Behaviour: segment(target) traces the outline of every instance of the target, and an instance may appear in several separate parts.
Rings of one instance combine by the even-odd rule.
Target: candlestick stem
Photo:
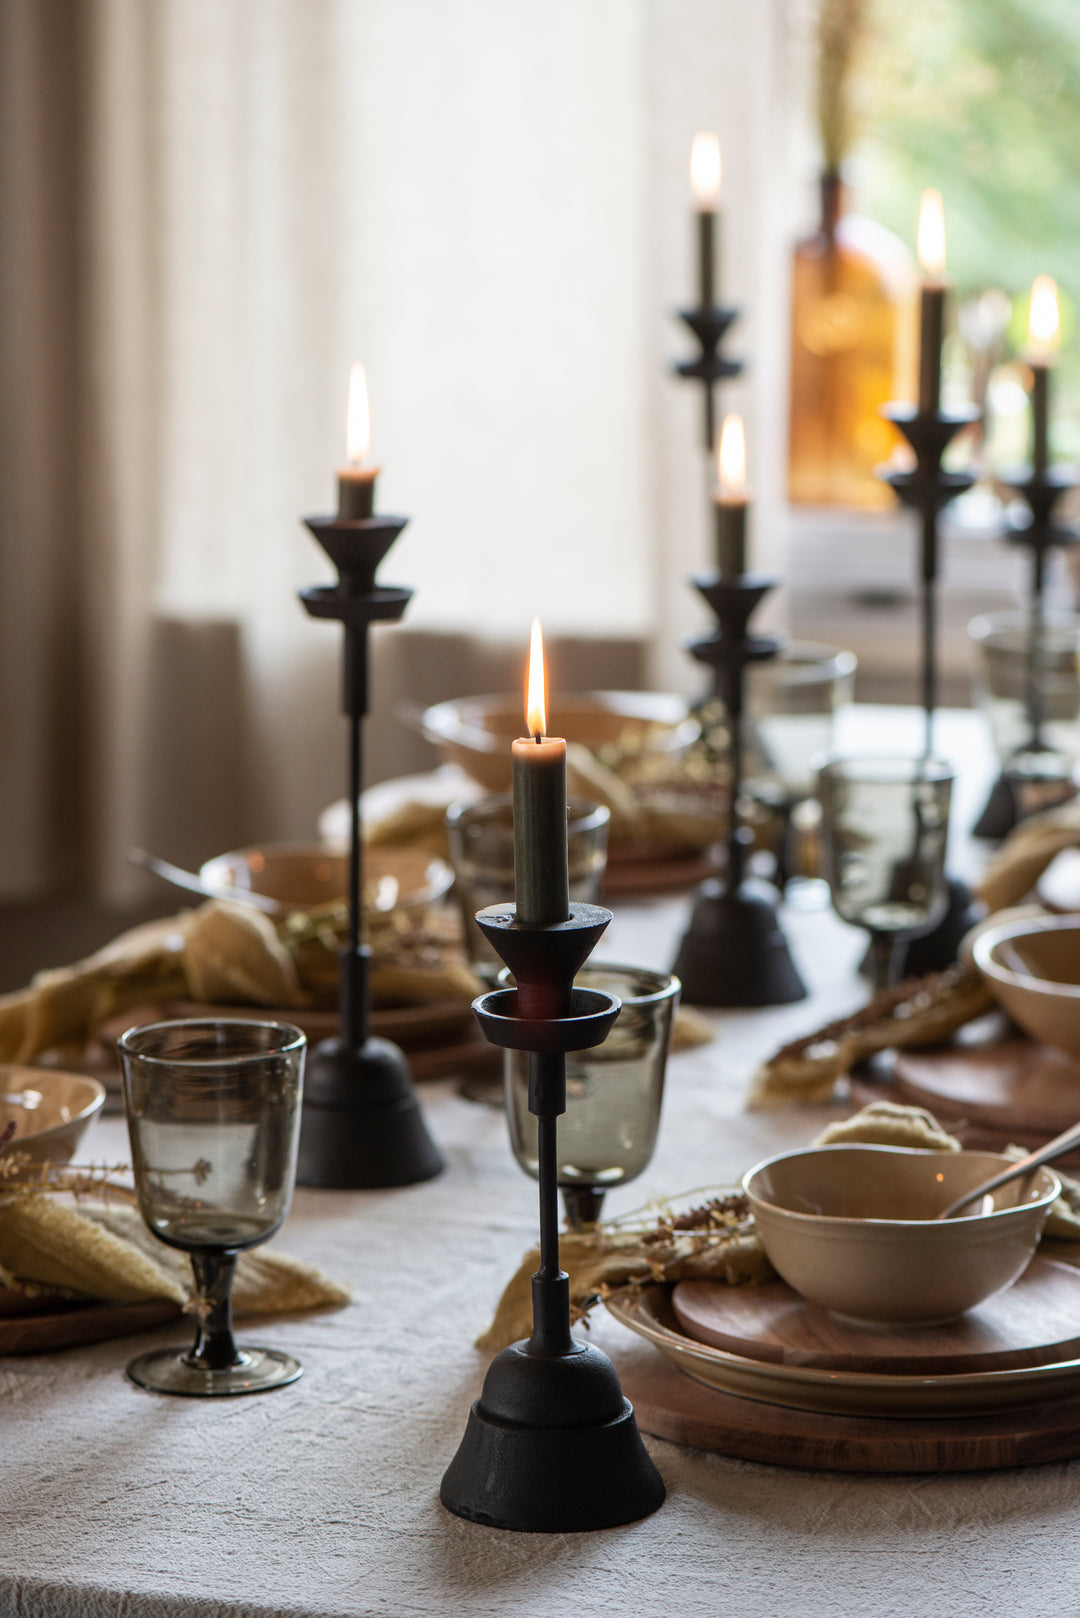
[[[922,682],[922,704],[924,712],[924,755],[927,759],[933,756],[933,731],[937,700],[937,592],[935,579],[924,575],[921,588]]]
[[[1044,477],[1049,467],[1049,368],[1047,364],[1035,363],[1032,367],[1032,392],[1033,442],[1032,469],[1036,478]]]

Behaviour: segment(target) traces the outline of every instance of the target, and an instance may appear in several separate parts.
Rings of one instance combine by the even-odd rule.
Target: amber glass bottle
[[[838,174],[826,173],[821,181],[822,213],[819,231],[797,244],[794,256],[790,386],[789,499],[794,503],[843,506],[869,510],[891,508],[894,496],[875,476],[875,468],[888,459],[900,438],[880,416],[881,407],[890,400],[912,397],[914,268],[906,247],[884,227],[842,212],[842,187]]]

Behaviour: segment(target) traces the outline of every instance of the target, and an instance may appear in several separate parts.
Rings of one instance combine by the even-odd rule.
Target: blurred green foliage
[[[872,0],[855,89],[861,131],[856,156],[859,207],[913,245],[920,193],[928,185],[941,190],[946,207],[948,267],[961,297],[995,285],[1025,302],[1034,275],[1047,272],[1059,282],[1065,304],[1080,307],[1080,0]],[[1066,329],[1062,379],[1070,393],[1080,392],[1080,359]]]

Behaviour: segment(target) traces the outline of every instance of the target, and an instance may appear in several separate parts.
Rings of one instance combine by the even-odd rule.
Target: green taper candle
[[[542,642],[539,621],[533,620],[526,709],[529,736],[512,743],[516,912],[518,921],[529,926],[565,922],[569,916],[566,779],[566,741],[545,736],[546,712]]]

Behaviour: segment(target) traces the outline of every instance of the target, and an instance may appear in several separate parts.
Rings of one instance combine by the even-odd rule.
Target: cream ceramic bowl
[[[317,844],[291,843],[267,843],[219,855],[203,864],[198,873],[209,888],[248,890],[278,901],[284,909],[312,909],[344,898],[347,884],[348,857]],[[419,849],[375,847],[363,850],[364,901],[369,909],[388,911],[434,903],[448,891],[454,877],[449,863]]]
[[[1015,1181],[986,1198],[973,1214],[939,1223],[934,1216],[961,1195],[1001,1170],[1009,1160],[997,1154],[969,1152],[955,1154],[879,1146],[850,1145],[814,1148],[783,1154],[756,1166],[742,1180],[766,1254],[781,1277],[802,1296],[847,1319],[866,1324],[905,1326],[930,1325],[952,1320],[1017,1280],[1031,1260],[1060,1183],[1052,1170],[1038,1169],[1027,1182]]]
[[[1031,1037],[1062,1050],[1075,1057],[1080,1057],[1080,915],[1015,917],[985,929],[975,938],[971,954],[1001,1006]]]
[[[558,698],[548,716],[548,734],[585,745],[593,753],[631,733],[646,753],[679,755],[699,736],[698,722],[688,717],[686,699],[670,693],[605,691]],[[456,763],[490,792],[507,791],[511,784],[511,742],[523,734],[522,698],[507,695],[458,699],[431,706],[422,714],[421,729],[446,762]]]
[[[103,1085],[90,1077],[28,1066],[0,1065],[0,1130],[14,1120],[15,1132],[9,1149],[36,1163],[47,1161],[64,1164],[72,1159],[89,1125],[104,1103],[106,1092]]]

